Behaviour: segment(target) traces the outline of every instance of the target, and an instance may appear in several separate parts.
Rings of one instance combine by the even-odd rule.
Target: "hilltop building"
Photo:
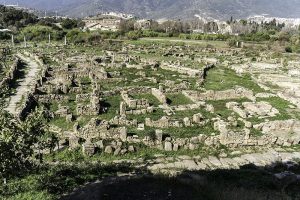
[[[137,20],[134,25],[134,29],[137,30],[147,30],[151,28],[152,20],[144,19],[140,19],[142,20]]]
[[[115,31],[119,30],[119,27],[122,20],[126,20],[134,18],[134,16],[132,15],[125,14],[121,13],[110,12],[106,13],[100,14],[96,16],[88,17],[82,20],[85,22],[85,29],[92,30],[98,30],[111,31]]]

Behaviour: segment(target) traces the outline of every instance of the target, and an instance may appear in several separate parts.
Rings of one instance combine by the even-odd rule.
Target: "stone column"
[[[26,36],[24,36],[24,47],[27,48],[27,45]]]
[[[120,115],[126,115],[126,103],[122,101],[120,104]]]
[[[12,47],[16,46],[14,44],[14,36],[15,35],[11,34],[11,37]]]
[[[48,42],[50,46],[51,43],[51,34],[49,33],[48,39],[49,41]]]
[[[65,35],[64,40],[64,44],[66,47],[67,43],[67,37]]]

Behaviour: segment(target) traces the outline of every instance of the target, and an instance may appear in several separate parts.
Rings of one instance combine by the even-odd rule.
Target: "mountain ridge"
[[[38,9],[54,11],[58,11],[63,14],[70,16],[82,17],[96,14],[103,11],[112,11],[133,14],[139,17],[157,19],[161,18],[180,19],[192,18],[195,14],[205,17],[211,17],[217,19],[228,19],[232,16],[235,18],[246,18],[253,15],[258,15],[267,14],[273,17],[296,18],[300,18],[300,0],[272,0],[271,4],[269,0],[184,0],[186,1],[178,0],[52,0],[51,2],[48,0],[23,0],[20,5],[27,6]],[[10,4],[17,3],[19,0],[6,0],[6,2]]]

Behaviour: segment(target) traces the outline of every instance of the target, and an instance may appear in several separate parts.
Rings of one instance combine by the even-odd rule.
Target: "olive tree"
[[[47,127],[45,124],[45,120],[44,115],[42,111],[36,111],[30,115],[23,121],[21,121],[4,111],[0,111],[0,178],[3,178],[6,183],[6,179],[20,174],[21,173],[30,169],[33,165],[35,160],[34,156],[34,152],[42,149],[45,147],[44,143],[42,139],[47,133]]]

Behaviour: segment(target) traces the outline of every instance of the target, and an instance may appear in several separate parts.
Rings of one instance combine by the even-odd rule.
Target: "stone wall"
[[[289,120],[264,122],[253,127],[261,131],[265,134],[267,134],[271,135],[275,138],[277,138],[276,143],[276,144],[280,145],[284,145],[287,146],[299,144],[300,140],[300,121],[293,119]]]
[[[34,96],[36,100],[42,103],[50,103],[51,101],[55,101],[59,103],[69,101],[69,96],[56,94],[50,94],[46,95],[36,95]]]
[[[249,118],[254,116],[265,117],[275,117],[278,113],[279,115],[279,111],[267,102],[243,102],[241,106],[238,102],[230,102],[226,103],[226,105],[227,108],[232,110],[236,113],[243,118]]]
[[[145,125],[149,127],[161,128],[176,127],[183,127],[183,122],[181,121],[176,120],[172,120],[165,116],[160,119],[156,121],[149,119],[151,118],[146,118],[145,121]]]
[[[4,78],[0,81],[0,90],[2,90],[6,88],[9,88],[9,86],[11,82],[15,77],[17,71],[21,61],[17,58],[11,66]]]
[[[165,95],[161,90],[154,88],[152,88],[151,93],[152,91],[152,95],[156,97],[159,101],[159,102],[163,104],[167,104],[167,99]]]
[[[246,89],[242,87],[238,87],[234,89],[232,89],[221,91],[216,91],[210,90],[203,93],[196,91],[183,91],[182,93],[188,98],[194,102],[212,100],[216,101],[219,100],[225,100],[236,99],[247,98],[251,100],[255,100],[256,99],[254,95],[253,91]]]
[[[204,72],[202,71],[204,70],[190,69],[192,68],[183,67],[179,65],[167,62],[163,62],[160,67],[165,70],[167,70],[177,72],[179,73],[188,75],[192,77],[202,77]]]
[[[121,91],[121,96],[125,103],[127,104],[129,108],[136,109],[146,108],[150,106],[149,101],[146,99],[134,99],[127,93],[129,92],[124,91],[122,93]]]

